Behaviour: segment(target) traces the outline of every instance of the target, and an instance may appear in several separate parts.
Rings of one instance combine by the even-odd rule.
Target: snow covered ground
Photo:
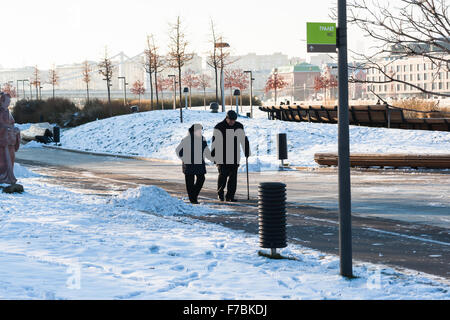
[[[63,147],[73,149],[96,152],[147,157],[151,158],[178,161],[174,150],[192,124],[197,123],[203,124],[206,138],[211,142],[214,125],[224,119],[224,114],[213,114],[199,109],[184,111],[184,124],[179,123],[179,111],[159,111],[127,115],[90,123],[63,132],[62,139]],[[278,121],[270,121],[259,111],[255,119],[241,118],[251,143],[253,157],[250,158],[251,171],[278,169],[276,133],[287,133],[289,144],[289,163],[294,166],[302,166],[311,167],[316,166],[313,155],[318,152],[337,152],[337,125],[327,124],[282,122]],[[352,126],[350,130],[352,152],[365,152],[378,153],[382,152],[401,153],[448,153],[450,149],[450,132],[439,132],[360,127]]]
[[[205,206],[200,211],[154,187],[144,187],[112,197],[88,196],[49,184],[45,177],[38,176],[18,165],[15,172],[27,191],[22,195],[0,194],[0,298],[21,299],[450,299],[450,285],[441,279],[411,271],[397,271],[387,267],[359,262],[354,269],[358,279],[348,281],[338,275],[339,267],[338,258],[298,246],[291,245],[282,253],[295,257],[299,261],[273,261],[257,256],[258,240],[256,236],[193,220],[185,215],[211,213],[211,209]]]

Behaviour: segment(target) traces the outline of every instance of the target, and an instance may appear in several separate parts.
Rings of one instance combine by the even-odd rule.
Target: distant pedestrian
[[[237,122],[238,114],[234,111],[229,111],[225,120],[216,125],[214,132],[212,143],[212,155],[219,170],[217,193],[218,191],[218,199],[221,201],[236,202],[235,195],[237,188],[237,182],[238,170],[240,165],[241,155],[241,148],[245,153],[246,141],[248,145],[248,140],[245,134],[244,127],[240,122]],[[227,192],[225,196],[225,188],[227,188]],[[249,150],[247,155],[250,155]]]
[[[213,163],[213,158],[211,157],[211,153],[206,140],[203,136],[203,127],[199,124],[194,124],[189,130],[188,135],[184,138],[176,149],[176,154],[183,162],[183,173],[185,174],[186,188],[188,193],[189,199],[192,204],[198,204],[198,197],[205,182],[206,168],[205,157]]]

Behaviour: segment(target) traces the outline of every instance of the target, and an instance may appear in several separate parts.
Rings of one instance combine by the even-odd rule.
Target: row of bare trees
[[[41,85],[44,84],[50,84],[52,87],[52,94],[53,100],[55,97],[55,88],[59,83],[59,79],[60,79],[55,67],[53,66],[49,71],[48,78],[46,82],[42,82],[40,72],[38,66],[34,66],[36,67],[33,67],[33,71],[31,76],[29,80],[31,86],[34,86],[35,88],[36,99],[40,99]],[[16,92],[18,89],[9,84],[10,89],[9,90]]]

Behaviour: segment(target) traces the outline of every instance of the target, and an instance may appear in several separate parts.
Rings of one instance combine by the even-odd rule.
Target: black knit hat
[[[192,134],[197,130],[202,130],[203,128],[204,127],[200,124],[196,124],[192,125],[189,129],[189,133]]]
[[[236,112],[232,110],[231,110],[227,112],[227,119],[232,120],[237,120],[238,116]]]

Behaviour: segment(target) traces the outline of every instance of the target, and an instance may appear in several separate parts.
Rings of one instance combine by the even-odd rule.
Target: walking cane
[[[249,170],[248,159],[250,154],[250,150],[249,141],[247,137],[246,136],[245,143],[245,149],[246,165],[247,183],[247,190],[248,200],[250,200],[249,180]]]

